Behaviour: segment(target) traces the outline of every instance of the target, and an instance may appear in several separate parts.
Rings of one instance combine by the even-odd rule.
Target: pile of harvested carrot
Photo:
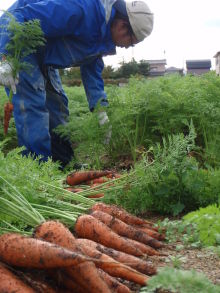
[[[70,174],[66,177],[66,181],[65,183],[72,187],[66,187],[66,189],[72,192],[76,193],[84,191],[84,189],[79,185],[83,184],[88,186],[95,191],[97,190],[97,193],[92,194],[87,197],[89,198],[95,198],[93,199],[99,198],[103,198],[104,196],[104,192],[98,192],[99,188],[102,184],[106,183],[106,186],[111,186],[115,183],[113,183],[112,179],[115,179],[120,178],[120,175],[111,171],[104,170],[106,171],[77,171]]]
[[[87,214],[79,216],[72,231],[57,221],[46,221],[36,228],[33,236],[29,237],[14,233],[0,235],[0,292],[62,292],[121,293],[131,292],[129,285],[125,285],[124,279],[129,284],[137,284],[141,286],[146,286],[150,275],[156,274],[156,268],[142,257],[148,255],[160,255],[159,249],[164,246],[163,241],[165,236],[157,230],[152,223],[131,215],[124,210],[114,205],[107,205],[103,203],[96,203]]]

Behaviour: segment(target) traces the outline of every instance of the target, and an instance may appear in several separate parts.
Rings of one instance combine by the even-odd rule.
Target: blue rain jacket
[[[75,66],[80,66],[81,74],[90,110],[93,110],[99,100],[103,106],[107,106],[108,102],[104,89],[104,84],[101,75],[104,66],[102,56],[111,54],[115,54],[115,46],[111,40],[110,26],[115,13],[114,8],[111,7],[116,0],[18,0],[7,10],[14,15],[19,22],[23,22],[35,19],[39,19],[46,41],[45,46],[41,48],[34,54],[27,57],[26,61],[32,65],[32,70],[31,74],[24,72],[19,72],[19,83],[17,87],[17,94],[13,96],[14,111],[14,115],[18,138],[19,145],[26,146],[26,154],[43,155],[43,160],[47,160],[49,156],[59,158],[61,162],[63,157],[68,157],[68,154],[60,154],[64,148],[62,140],[60,144],[53,137],[52,130],[60,124],[65,124],[69,115],[68,108],[68,100],[63,90],[57,69]],[[7,53],[5,47],[9,39],[8,34],[0,34],[0,53]],[[45,83],[45,79],[42,73],[42,68],[46,69],[48,78],[54,90],[47,90]],[[0,25],[7,25],[7,19],[3,15],[0,19]]]
[[[94,108],[100,98],[102,98],[103,104],[107,106],[106,96],[104,89],[104,84],[101,75],[104,65],[101,57],[115,53],[115,46],[112,41],[110,30],[110,24],[114,14],[114,7],[106,23],[106,10],[101,0],[18,0],[7,10],[12,13],[20,23],[33,19],[39,19],[43,31],[47,42],[45,47],[38,51],[38,61],[43,65],[50,65],[54,68],[65,68],[75,66],[80,66],[81,74],[87,97],[90,109]],[[0,53],[5,53],[5,45],[9,40],[7,35],[1,35],[0,42]],[[111,6],[115,1],[108,0]],[[3,19],[0,24],[4,23]]]

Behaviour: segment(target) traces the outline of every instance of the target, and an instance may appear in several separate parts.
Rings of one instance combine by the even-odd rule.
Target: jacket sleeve
[[[90,111],[93,111],[99,100],[101,106],[108,106],[108,103],[107,96],[104,90],[104,82],[102,78],[102,73],[104,66],[104,65],[103,61],[101,57],[98,57],[88,64],[81,65],[80,69],[81,71],[81,75],[83,83],[87,97],[88,102]]]

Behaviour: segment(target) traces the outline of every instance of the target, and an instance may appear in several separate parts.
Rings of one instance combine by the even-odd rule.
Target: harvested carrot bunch
[[[83,264],[85,265],[79,264],[73,267],[73,266],[69,268],[65,268],[63,272],[66,278],[70,278],[73,280],[86,291],[91,293],[100,292],[109,292],[108,287],[102,279],[94,263],[90,261],[88,261]],[[35,238],[42,239],[68,249],[74,252],[80,253],[76,243],[76,240],[72,233],[62,224],[58,222],[54,221],[48,221],[37,227],[35,231]],[[71,286],[71,282],[68,282],[69,286]]]
[[[66,176],[66,182],[67,184],[72,186],[87,182],[95,179],[101,177],[105,176],[112,173],[111,172],[106,170],[104,171],[77,171],[70,174]]]
[[[146,285],[151,275],[157,274],[157,270],[153,265],[141,258],[146,255],[160,256],[160,249],[163,245],[161,235],[158,231],[153,230],[153,223],[135,217],[118,207],[100,203],[93,205],[89,214],[82,214],[76,219],[73,233],[64,225],[61,222],[53,220],[44,222],[36,228],[32,237],[23,236],[16,233],[8,233],[0,236],[0,292],[47,292],[51,293],[60,292],[120,293],[127,293],[131,292],[132,284],[142,286]],[[39,279],[37,271],[43,272],[44,279]],[[130,224],[133,218],[135,225]],[[126,279],[126,285],[122,282]],[[125,223],[126,219],[130,219]]]
[[[116,233],[113,230],[97,219],[89,215],[82,215],[78,217],[78,218],[75,225],[75,231],[78,237],[90,239],[112,248],[123,251],[136,256],[141,256],[144,254],[132,244]]]
[[[35,233],[35,237],[51,242],[69,249],[72,251],[78,251],[86,256],[96,260],[95,265],[106,272],[115,277],[120,277],[129,280],[133,281],[139,284],[145,284],[147,280],[147,275],[141,274],[137,271],[126,265],[117,261],[103,253],[100,252],[86,243],[80,241],[86,239],[76,239],[67,228],[58,222],[53,221],[49,221],[44,223],[36,229]],[[97,289],[97,281],[99,277],[94,277],[98,273],[92,269],[90,270],[93,271],[93,276],[91,280],[86,280],[90,287],[89,292],[92,292],[92,286],[94,286],[94,292],[99,292]],[[79,283],[80,278],[79,271],[76,266],[75,268],[65,268],[65,274],[73,278],[77,278]],[[86,270],[86,265],[82,265],[81,268],[82,272],[88,277],[88,274],[83,270]],[[84,285],[81,282],[81,286],[86,286]]]

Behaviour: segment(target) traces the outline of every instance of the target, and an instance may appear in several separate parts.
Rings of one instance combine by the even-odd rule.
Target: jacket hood
[[[105,15],[106,23],[108,23],[109,19],[110,19],[112,7],[113,5],[117,0],[100,0],[104,7],[105,11]]]

